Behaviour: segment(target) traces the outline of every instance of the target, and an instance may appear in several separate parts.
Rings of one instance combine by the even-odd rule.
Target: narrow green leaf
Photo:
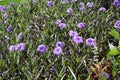
[[[76,77],[74,73],[68,65],[68,68],[73,76],[74,78],[74,80],[76,80]]]

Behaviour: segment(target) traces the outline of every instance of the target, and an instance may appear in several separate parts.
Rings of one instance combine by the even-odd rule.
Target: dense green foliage
[[[97,3],[98,2],[93,2],[94,6],[95,7],[89,8],[86,6],[86,9],[83,13],[79,8],[80,0],[77,1],[79,2],[69,2],[65,4],[61,4],[61,0],[53,0],[54,4],[52,7],[48,7],[47,4],[47,0],[40,0],[35,4],[31,1],[22,2],[14,3],[11,7],[8,3],[12,0],[7,0],[9,1],[0,2],[0,4],[7,4],[6,6],[7,8],[6,12],[0,12],[0,79],[3,80],[38,80],[42,80],[46,79],[51,80],[93,80],[96,78],[99,80],[106,80],[106,77],[102,77],[102,73],[104,72],[109,75],[109,80],[115,80],[120,79],[120,28],[118,29],[114,28],[114,23],[115,25],[116,20],[120,20],[120,8],[115,7],[112,3],[110,8],[104,12],[99,11],[99,8],[102,7],[101,4]],[[72,41],[70,36],[69,35],[69,30],[73,30],[78,32],[79,36],[83,37],[84,42],[81,44],[77,44],[73,42]],[[62,50],[64,52],[57,56],[53,53],[55,46],[58,41],[62,41],[66,44],[65,45]],[[26,47],[24,51],[9,51],[9,47],[12,45],[15,45],[22,42],[26,44]],[[57,19],[61,19],[67,26],[65,28],[61,30],[55,23]],[[40,44],[45,44],[48,50],[44,53],[40,53],[36,50]],[[95,40],[95,46],[93,47],[87,46],[85,40],[89,38],[94,38]],[[79,22],[83,22],[86,24],[85,28],[80,29],[76,26]],[[23,37],[20,41],[16,38],[21,31]],[[68,8],[72,8],[74,13],[70,14],[66,12]],[[8,26],[11,26],[11,30],[12,31],[8,32],[6,30]],[[2,16],[6,13],[6,14],[8,14],[7,20]],[[94,77],[93,73],[94,74],[95,74],[98,73],[99,77]],[[85,0],[84,3],[86,4],[90,0]],[[95,69],[95,65],[97,65],[97,67],[98,71]],[[98,56],[99,57],[94,59],[94,56]],[[15,2],[18,0],[14,0],[11,2]],[[70,51],[70,54],[67,52]],[[94,60],[98,59],[98,61]]]

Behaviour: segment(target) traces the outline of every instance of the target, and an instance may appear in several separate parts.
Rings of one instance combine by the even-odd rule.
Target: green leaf
[[[79,57],[75,59],[77,63],[80,63],[81,59],[81,57]]]
[[[2,67],[3,63],[3,62],[0,58],[0,69]]]
[[[76,80],[77,79],[74,73],[68,65],[68,68],[73,76],[74,78],[74,80]]]
[[[110,44],[109,43],[110,52],[109,50],[109,55],[114,55],[112,56],[116,55],[120,54],[120,53],[114,45]]]
[[[120,37],[119,33],[117,31],[113,30],[112,29],[109,33],[110,35],[116,39],[119,39]]]
[[[25,68],[22,68],[22,71],[27,78],[29,80],[33,79],[32,78],[32,75],[30,71]]]

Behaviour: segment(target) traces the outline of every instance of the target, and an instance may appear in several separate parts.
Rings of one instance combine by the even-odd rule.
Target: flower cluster
[[[81,11],[85,11],[86,10],[85,5],[82,1],[80,4],[80,9]]]
[[[41,69],[43,74],[39,76],[42,78],[47,77],[52,78],[53,75],[57,80],[58,75],[51,74],[52,73],[47,70],[55,71],[59,71],[61,67],[62,66],[66,73],[63,77],[70,78],[71,74],[70,74],[66,72],[67,68],[71,73],[71,68],[74,69],[75,73],[79,73],[79,63],[81,63],[82,59],[84,60],[85,66],[90,66],[86,64],[87,61],[88,63],[92,56],[93,57],[93,61],[98,61],[99,56],[99,52],[101,56],[108,52],[107,49],[110,46],[106,43],[108,37],[109,38],[112,36],[111,40],[110,38],[110,43],[116,40],[117,42],[119,38],[114,37],[112,33],[112,35],[108,32],[114,30],[119,32],[120,26],[119,13],[114,11],[119,11],[120,4],[120,0],[114,0],[113,5],[108,9],[105,5],[101,5],[102,1],[100,4],[92,2],[87,2],[83,0],[85,2],[80,2],[80,0],[31,0],[30,3],[23,3],[20,5],[15,3],[11,3],[9,7],[4,6],[0,6],[0,14],[1,12],[0,23],[1,27],[0,28],[0,44],[2,41],[1,49],[5,49],[5,50],[4,50],[0,52],[5,52],[6,50],[6,45],[10,53],[18,52],[17,53],[27,52],[31,53],[36,52],[31,56],[26,57],[31,59],[24,60],[26,61],[23,63],[27,63],[27,65],[22,68],[27,67],[27,71],[28,70],[31,70],[31,66],[30,69],[29,68],[29,64],[32,57],[33,59],[32,63],[36,63],[31,65],[34,67],[38,66],[35,71],[37,71],[37,69]],[[103,73],[100,75],[109,79],[110,75],[106,72],[107,73]],[[81,79],[83,80],[88,78],[89,73],[85,72],[86,75],[82,78]],[[19,59],[18,60],[19,56],[20,58],[24,57],[23,54],[19,54],[17,60],[17,64]],[[83,73],[86,70],[81,67],[80,69]],[[25,74],[20,72],[22,71],[20,70],[15,74],[20,73],[22,74],[20,75],[24,75]],[[14,65],[13,68],[11,66],[10,71],[13,71]],[[50,73],[50,76],[49,75],[45,76],[44,74],[48,74],[46,73]],[[19,65],[23,65],[22,61],[21,61]],[[6,53],[4,57],[7,59]],[[5,77],[9,77],[9,75],[7,76],[2,76]],[[30,79],[34,79],[34,76]],[[16,64],[16,59],[15,62],[12,62]],[[23,58],[22,60],[23,60],[27,58]],[[77,77],[79,76],[75,75],[77,79]],[[15,77],[10,77],[11,79]],[[46,67],[45,71],[44,67]],[[44,58],[41,57],[43,57],[44,54]],[[97,35],[100,34],[99,36]],[[88,54],[91,53],[93,54]],[[68,55],[71,54],[73,55]],[[97,57],[95,56],[98,55]],[[57,57],[56,59],[54,58]],[[9,60],[12,61],[14,60]],[[5,70],[7,69],[2,69]]]
[[[26,43],[22,43],[15,45],[11,45],[9,48],[9,49],[11,52],[14,51],[24,51],[26,47]]]
[[[59,56],[61,52],[62,54],[62,49],[65,44],[63,43],[65,42],[57,42],[56,45],[55,49],[53,51],[54,54],[58,56],[58,54]]]
[[[63,22],[59,19],[57,20],[56,20],[55,24],[57,24],[61,30],[65,28],[66,27],[66,23],[61,23]]]
[[[71,30],[69,32],[69,36],[72,36],[72,41],[76,43],[76,44],[80,44],[84,42],[82,37],[78,36],[78,32]],[[95,44],[95,40],[93,38],[90,38],[86,39],[86,44],[91,47],[93,47]]]
[[[55,49],[53,51],[54,54],[58,56],[58,54],[59,56],[61,52],[62,54],[62,49],[64,45],[64,42],[57,42],[56,45]],[[38,46],[37,51],[41,53],[45,53],[47,49],[47,47],[43,44],[42,44]]]

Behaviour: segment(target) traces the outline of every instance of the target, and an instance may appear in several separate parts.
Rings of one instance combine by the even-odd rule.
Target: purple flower
[[[76,43],[76,44],[80,44],[83,43],[83,38],[79,36],[74,36],[72,39],[72,41]]]
[[[63,5],[64,4],[68,3],[68,0],[62,0]]]
[[[80,28],[80,29],[85,27],[85,23],[81,22],[79,24],[78,22],[78,26],[77,24],[78,28]]]
[[[97,24],[97,20],[95,18],[93,21],[93,24]]]
[[[103,78],[105,76],[108,80],[110,78],[109,74],[105,72],[103,72],[102,75]]]
[[[86,5],[82,2],[80,2],[80,7],[84,7]]]
[[[37,51],[41,53],[45,53],[47,49],[45,45],[43,44],[42,44],[38,46]]]
[[[47,4],[47,6],[52,7],[53,6],[53,2],[52,1],[48,1]]]
[[[116,0],[114,0],[113,5],[117,7],[119,7],[120,5],[120,1]]]
[[[73,12],[72,8],[68,8],[67,11],[68,15],[69,14]]]
[[[118,29],[120,28],[120,20],[117,20],[114,25],[115,28]]]
[[[80,3],[79,7],[80,5],[80,10],[83,11],[85,11],[86,10],[85,5],[83,2],[80,2]]]
[[[12,2],[10,2],[10,6],[14,6],[14,3]]]
[[[37,0],[33,0],[33,4],[37,4]]]
[[[95,40],[93,38],[89,38],[87,39],[86,40],[86,44],[91,47],[95,45]]]
[[[57,25],[61,23],[61,20],[59,19],[55,22]]]
[[[16,50],[20,51],[24,51],[26,46],[26,44],[25,43],[21,43],[16,45]]]
[[[11,30],[11,26],[8,26],[6,30],[8,32],[12,31]]]
[[[50,70],[53,71],[54,71],[55,67],[54,69],[54,66],[51,66]]]
[[[15,51],[16,45],[12,45],[9,47],[9,51]]]
[[[85,11],[87,9],[84,7],[80,7],[81,12],[82,11]]]
[[[64,42],[57,42],[56,45],[56,47],[61,47],[61,49],[64,45]]]
[[[71,54],[71,50],[67,50],[67,54]]]
[[[73,37],[78,35],[78,33],[76,31],[70,30],[69,35]]]
[[[61,52],[62,54],[62,50],[61,47],[56,47],[53,51],[54,54],[58,56],[58,54],[59,56]]]
[[[6,19],[8,16],[8,14],[4,14],[3,17]]]
[[[66,24],[64,23],[60,23],[59,25],[60,29],[62,29],[66,27]]]
[[[19,40],[23,38],[22,32],[20,32],[17,37],[18,41]]]
[[[100,10],[98,11],[102,11],[102,12],[106,11],[106,8],[102,7],[98,9]]]
[[[1,12],[5,12],[6,11],[6,7],[4,6],[0,6],[0,10]]]
[[[90,2],[88,2],[87,5],[87,7],[92,8],[93,6],[94,5]]]

